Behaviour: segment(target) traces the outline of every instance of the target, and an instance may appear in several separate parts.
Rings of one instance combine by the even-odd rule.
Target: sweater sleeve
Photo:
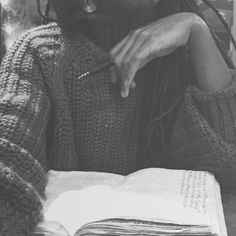
[[[212,93],[207,93],[200,91],[197,87],[192,86],[187,89],[182,108],[178,114],[172,137],[171,145],[170,166],[174,168],[181,168],[201,170],[212,172],[221,184],[222,188],[236,188],[236,78],[228,88]]]
[[[44,78],[38,62],[36,50],[33,44],[33,39],[37,36],[30,32],[21,37],[14,45],[4,58],[1,66],[0,75],[0,235],[11,236],[26,236],[31,234],[37,222],[40,220],[42,207],[42,199],[46,183],[46,176],[45,172],[46,166],[46,127],[49,115],[50,105],[44,83]]]

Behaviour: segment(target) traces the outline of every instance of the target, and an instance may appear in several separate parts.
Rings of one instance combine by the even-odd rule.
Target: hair
[[[167,167],[170,147],[171,133],[178,112],[181,106],[185,93],[185,91],[194,78],[191,66],[188,59],[188,52],[186,48],[181,48],[172,54],[152,61],[148,66],[150,67],[149,71],[156,78],[145,82],[145,92],[143,101],[143,105],[141,117],[142,122],[140,129],[143,130],[144,136],[141,144],[143,152],[140,154],[139,163],[143,167],[144,159],[148,158],[152,166]],[[73,31],[73,17],[79,12],[80,6],[80,1],[70,0],[49,0],[47,11],[49,13],[49,6],[52,5],[63,28],[67,31]],[[158,7],[164,16],[170,15],[179,12],[193,12],[205,20],[197,5],[194,0],[160,0]],[[229,67],[234,68],[233,62],[221,42],[211,28],[209,27],[216,44],[225,61]],[[205,0],[204,2],[209,2]]]

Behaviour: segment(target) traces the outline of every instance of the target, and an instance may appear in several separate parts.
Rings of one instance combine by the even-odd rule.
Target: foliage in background
[[[5,46],[7,50],[12,44],[15,39],[23,32],[27,30],[40,24],[41,24],[41,19],[37,12],[36,4],[36,0],[0,0],[0,1],[2,8],[2,29],[5,40]],[[47,0],[41,0],[42,7],[44,8]]]

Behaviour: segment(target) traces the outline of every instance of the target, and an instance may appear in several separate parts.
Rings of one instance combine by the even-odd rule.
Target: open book
[[[187,236],[227,236],[226,228],[224,218],[219,185],[211,174],[207,172],[197,171],[173,170],[154,168],[141,170],[127,176],[123,176],[114,174],[93,172],[63,172],[51,171],[48,173],[49,181],[46,191],[47,199],[44,204],[44,221],[39,224],[36,231],[45,235],[84,236],[102,235],[117,236],[123,235],[172,236],[182,235]]]

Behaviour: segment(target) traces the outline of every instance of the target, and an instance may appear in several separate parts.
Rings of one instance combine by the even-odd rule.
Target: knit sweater
[[[145,71],[137,74],[137,88],[131,91],[130,96],[126,99],[121,98],[115,85],[111,85],[109,69],[82,79],[78,79],[79,75],[109,60],[109,55],[103,50],[91,41],[82,33],[78,33],[70,37],[62,33],[60,28],[56,24],[52,24],[34,29],[23,35],[14,45],[3,61],[0,73],[0,221],[0,236],[30,235],[36,223],[40,220],[41,202],[46,184],[46,173],[47,169],[67,170],[103,171],[124,174],[137,170],[137,136],[140,119],[141,104]],[[235,82],[229,88],[210,94],[203,93],[193,86],[187,89],[182,108],[178,114],[171,141],[170,168],[181,168],[212,171],[224,187],[236,187],[236,150],[235,146],[236,129],[235,125],[236,107]]]

